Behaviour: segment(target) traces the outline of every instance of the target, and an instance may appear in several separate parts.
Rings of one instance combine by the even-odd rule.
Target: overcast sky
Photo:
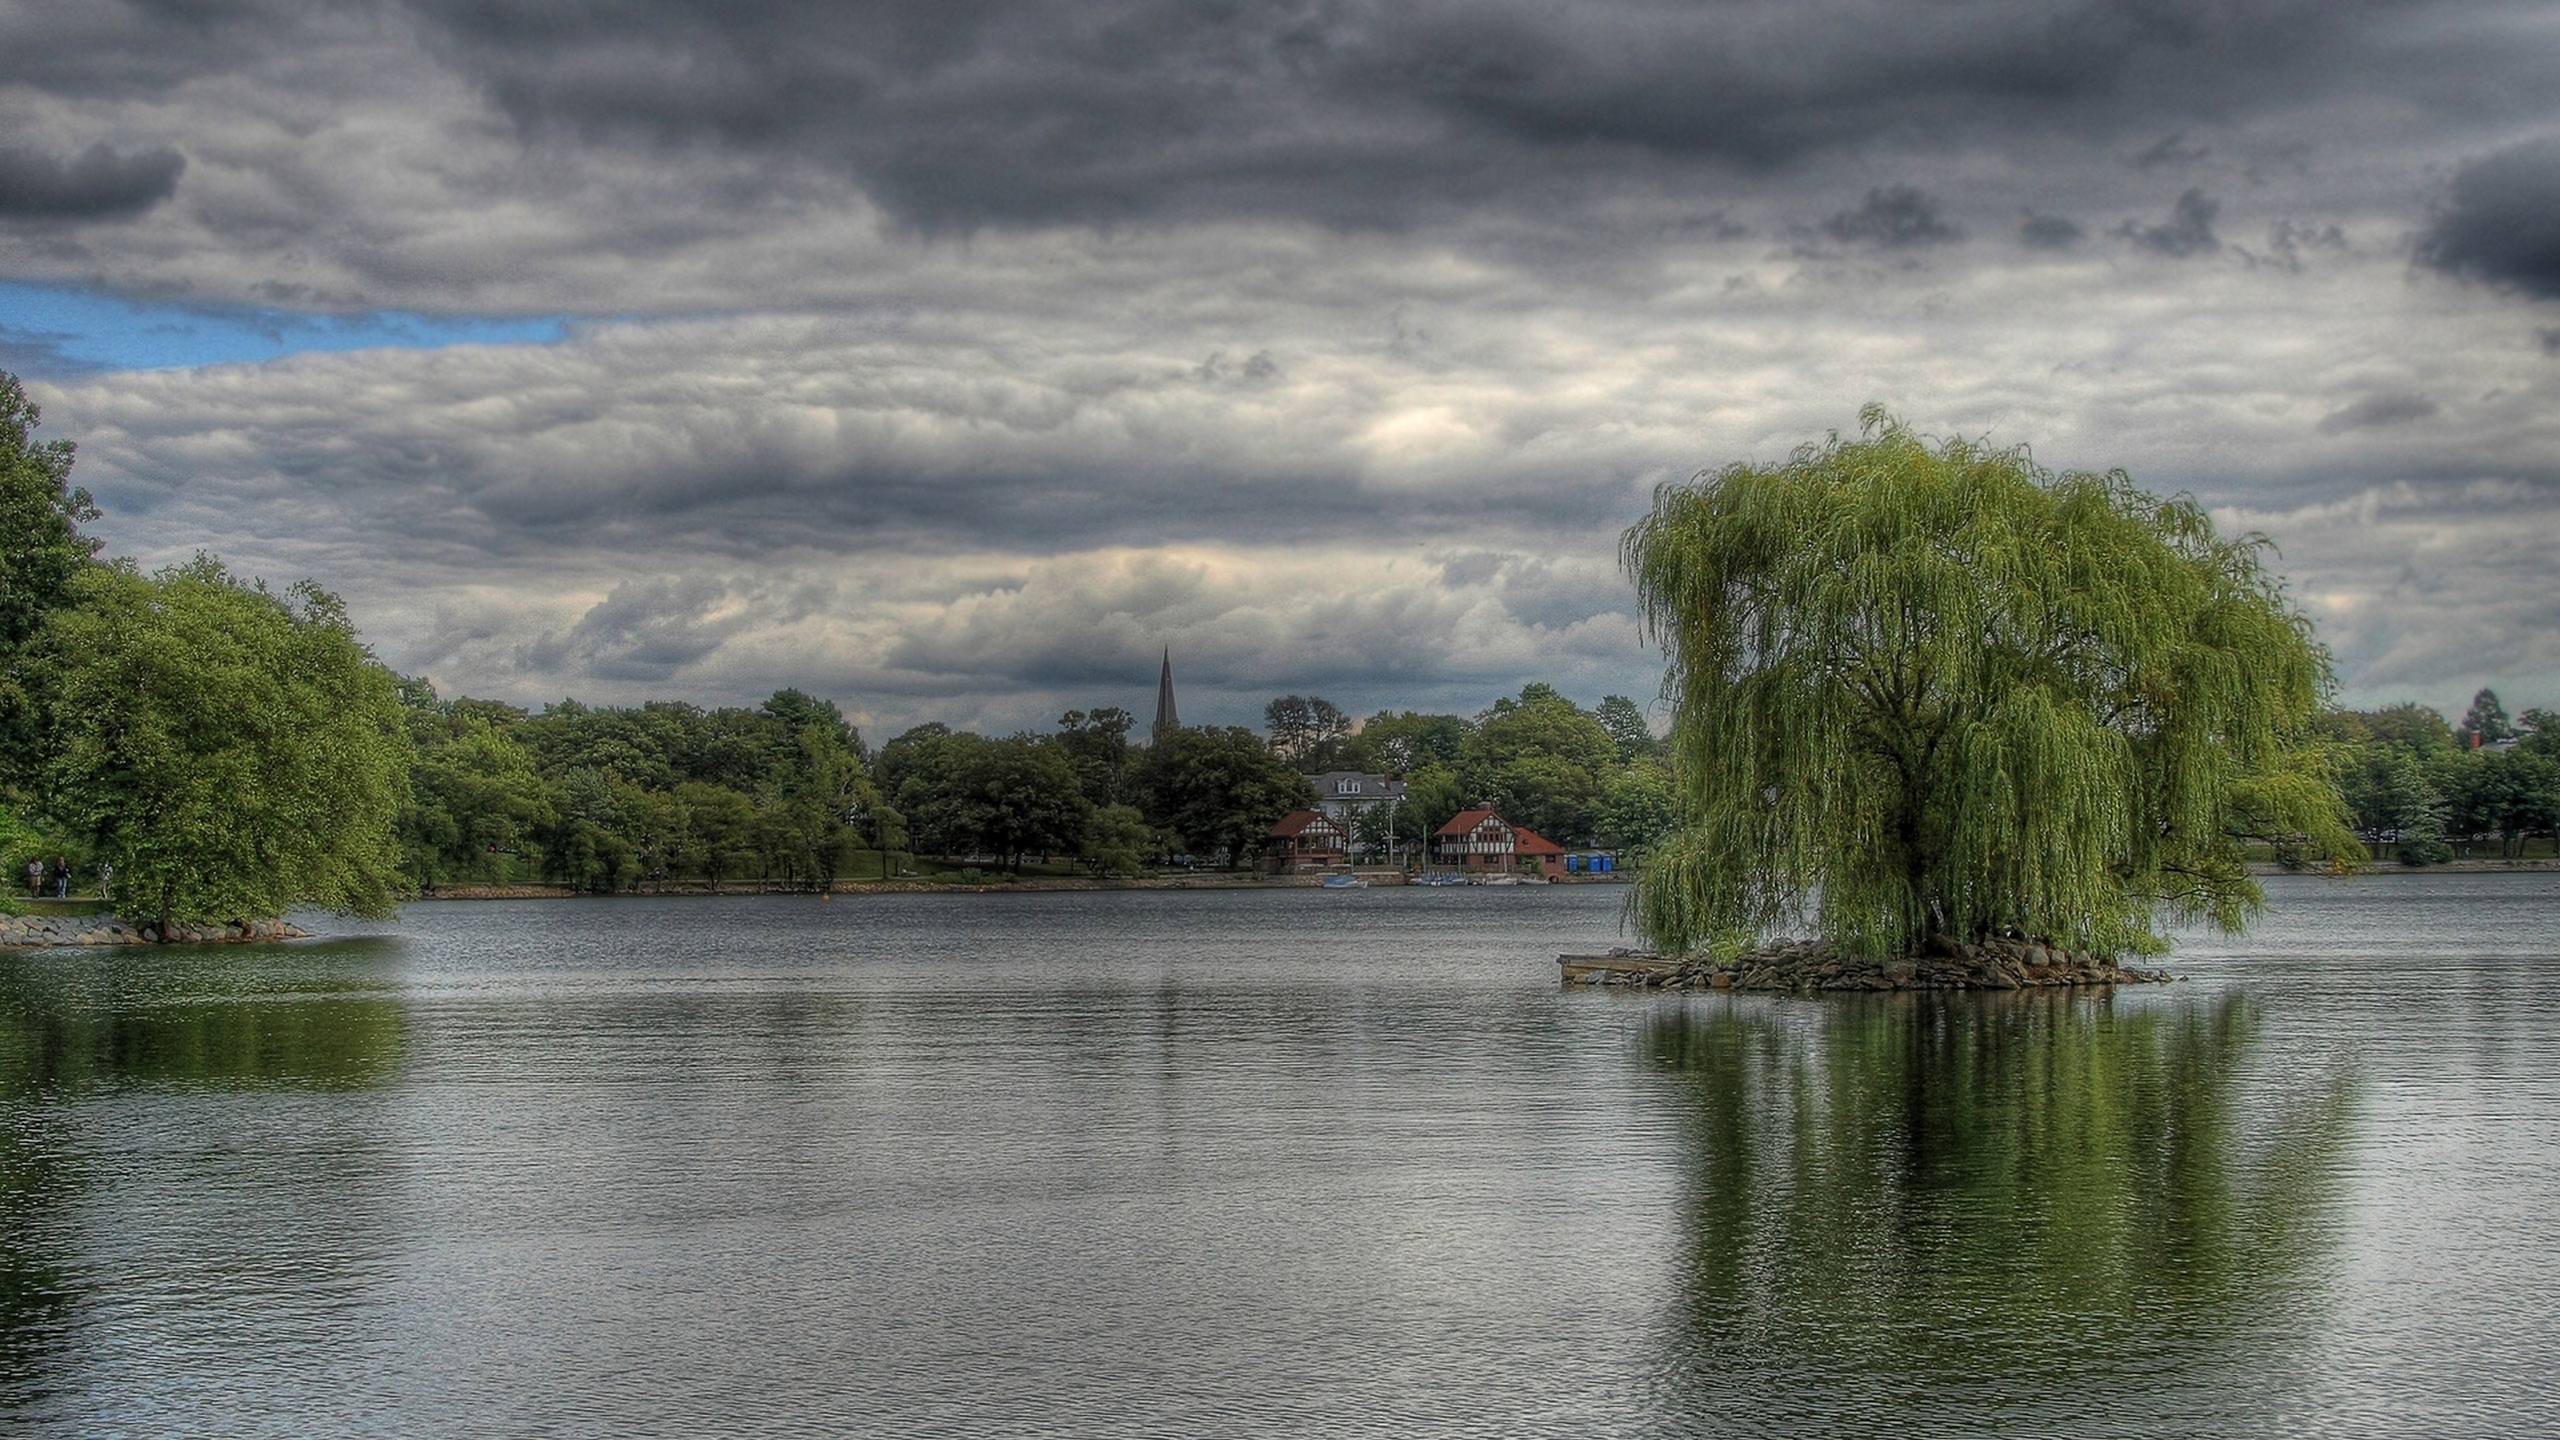
[[[2355,705],[2413,698],[2456,711],[2484,683],[2516,705],[2560,702],[2560,8],[2542,0],[1712,0],[1276,0],[782,0],[0,0],[0,366],[23,374],[101,505],[107,548],[157,565],[209,548],[246,571],[340,590],[386,662],[453,692],[516,699],[744,701],[789,684],[840,699],[877,739],[925,718],[1003,731],[1098,703],[1144,710],[1169,644],[1189,721],[1252,721],[1275,693],[1470,712],[1527,681],[1651,698],[1660,666],[1639,644],[1613,546],[1658,482],[1737,459],[1777,460],[1878,400],[1921,428],[2027,443],[2052,467],[2119,466],[2274,538]]]

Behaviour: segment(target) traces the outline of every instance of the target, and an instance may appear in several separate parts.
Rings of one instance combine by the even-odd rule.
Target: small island
[[[1683,822],[1656,852],[1632,905],[1637,928],[1665,962],[1600,970],[1650,984],[1801,990],[2096,984],[2156,977],[2120,961],[2164,950],[2160,919],[2239,930],[2263,899],[2247,865],[2251,846],[2339,872],[2365,860],[2315,726],[2332,687],[2327,654],[2270,569],[2264,537],[2224,538],[2193,497],[2146,494],[2125,473],[2045,472],[2024,449],[1925,439],[1871,406],[1859,437],[1807,447],[1779,466],[1735,465],[1663,490],[1622,544],[1650,634],[1663,648]],[[1766,938],[1801,928],[1808,938],[1772,946]]]

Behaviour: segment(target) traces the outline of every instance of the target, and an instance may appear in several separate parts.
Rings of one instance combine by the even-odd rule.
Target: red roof
[[[1340,836],[1340,827],[1322,812],[1312,809],[1301,809],[1289,813],[1271,827],[1267,834],[1273,838],[1295,838],[1311,826],[1320,822],[1333,831],[1336,838]]]
[[[1514,833],[1515,853],[1525,855],[1564,854],[1563,847],[1522,826],[1503,820],[1490,807],[1479,807],[1460,812],[1434,833],[1439,836],[1457,836],[1470,833],[1487,818],[1493,819],[1507,826]]]

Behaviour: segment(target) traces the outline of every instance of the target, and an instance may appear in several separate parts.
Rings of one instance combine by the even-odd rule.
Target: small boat
[[[1427,886],[1461,886],[1469,883],[1468,879],[1460,874],[1444,872],[1435,872],[1418,875],[1412,883]]]
[[[1346,874],[1327,874],[1322,877],[1320,883],[1323,888],[1333,889],[1366,888],[1369,882],[1354,875]]]

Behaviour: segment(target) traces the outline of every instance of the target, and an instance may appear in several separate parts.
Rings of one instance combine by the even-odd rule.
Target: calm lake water
[[[2183,984],[2105,995],[1797,999],[1562,992],[1554,954],[1618,941],[1615,889],[1094,894],[417,905],[391,926],[280,950],[0,954],[0,1417],[52,1433],[1747,1435],[2484,1435],[2560,1433],[2560,874],[2277,880],[2259,933],[2182,949]]]

